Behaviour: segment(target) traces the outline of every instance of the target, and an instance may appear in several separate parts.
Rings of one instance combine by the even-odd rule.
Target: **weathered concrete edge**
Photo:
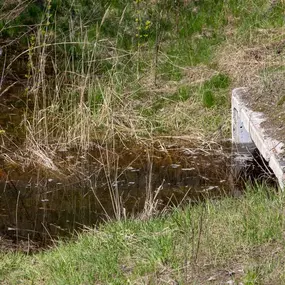
[[[264,129],[261,125],[266,119],[263,113],[253,111],[247,107],[246,102],[243,101],[241,94],[248,90],[245,88],[237,88],[232,91],[232,113],[233,115],[235,110],[236,110],[245,130],[249,133],[251,139],[260,152],[264,159],[269,162],[269,165],[274,173],[278,181],[281,188],[284,189],[285,181],[285,163],[280,157],[283,151],[282,147],[285,146],[281,142],[270,137],[266,135],[266,131]],[[239,142],[239,138],[235,138],[234,132],[234,128],[238,128],[234,124],[234,119],[233,121],[233,142]]]

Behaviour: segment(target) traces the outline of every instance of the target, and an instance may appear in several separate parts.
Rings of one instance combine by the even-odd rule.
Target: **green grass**
[[[26,115],[28,119],[24,127],[28,137],[33,136],[29,141],[35,141],[41,144],[52,143],[70,143],[87,146],[95,140],[114,138],[113,133],[130,133],[124,138],[133,137],[139,139],[164,133],[170,135],[193,135],[202,134],[209,138],[220,126],[220,121],[229,122],[230,90],[237,82],[242,83],[219,64],[220,50],[226,45],[260,45],[266,37],[266,33],[261,36],[262,31],[270,30],[275,41],[283,34],[278,30],[283,24],[283,4],[278,2],[272,7],[267,0],[193,1],[183,4],[184,1],[151,1],[134,1],[82,0],[75,2],[67,0],[52,0],[50,6],[33,3],[19,7],[15,3],[4,0],[4,4],[0,11],[0,34],[6,41],[11,43],[7,50],[15,48],[19,53],[24,50],[25,56],[19,58],[23,64],[14,63],[15,73],[22,72],[28,77],[27,92],[34,103],[35,109]],[[56,77],[44,72],[54,68],[57,73]],[[8,10],[13,10],[15,17],[11,20],[7,15]],[[213,119],[210,125],[204,123],[210,115]],[[78,113],[83,114],[78,125]],[[229,135],[226,130],[222,136]],[[228,122],[225,130],[230,129]],[[102,137],[102,131],[108,135]],[[43,62],[47,66],[40,66]],[[42,61],[41,56],[47,59]]]
[[[202,95],[202,99],[203,105],[204,107],[209,108],[213,107],[215,105],[225,107],[227,101],[223,99],[224,91],[223,93],[224,88],[227,92],[230,85],[230,79],[226,74],[222,74],[220,73],[216,75],[215,75],[207,81],[201,86],[200,91]]]
[[[30,256],[13,253],[1,253],[0,266],[0,280],[6,284],[165,284],[164,282],[177,282],[181,284],[204,284],[210,277],[215,278],[209,283],[216,284],[232,280],[246,284],[284,284],[284,273],[285,250],[284,235],[285,225],[284,212],[285,198],[283,194],[276,193],[272,190],[259,187],[252,189],[247,189],[245,195],[239,199],[230,197],[219,200],[209,200],[199,205],[174,210],[168,214],[158,216],[146,221],[136,220],[109,223],[97,229],[80,234],[77,240],[63,243],[48,251]],[[231,277],[228,272],[234,272]]]

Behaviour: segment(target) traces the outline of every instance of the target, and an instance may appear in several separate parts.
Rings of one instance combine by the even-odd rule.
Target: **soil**
[[[5,236],[0,236],[0,251],[1,253],[16,252],[20,252],[26,254],[30,254],[38,252],[44,249],[40,243],[35,243],[37,242],[28,240],[30,241],[19,240],[19,242],[17,242],[14,240],[7,238],[3,237]]]

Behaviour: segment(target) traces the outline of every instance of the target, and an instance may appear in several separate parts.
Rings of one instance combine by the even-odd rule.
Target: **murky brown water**
[[[22,143],[25,137],[21,123],[23,119],[23,115],[27,107],[27,104],[25,96],[23,96],[24,91],[24,87],[21,83],[17,83],[11,81],[11,82],[0,85],[0,131],[5,131],[11,141],[8,142],[10,145],[12,140],[14,144],[18,144]],[[7,141],[6,137],[0,133],[0,141]]]
[[[221,146],[211,150],[171,147],[161,150],[157,149],[150,154],[142,151],[136,153],[126,149],[113,156],[108,155],[108,163],[105,156],[98,163],[98,150],[84,155],[75,156],[75,153],[61,152],[61,161],[77,167],[60,178],[56,175],[47,174],[45,171],[31,168],[23,170],[17,167],[2,166],[2,173],[0,183],[0,235],[15,241],[24,240],[36,241],[43,245],[47,244],[53,238],[68,236],[76,230],[95,225],[109,218],[135,216],[143,211],[145,204],[147,193],[157,194],[156,198],[158,211],[168,207],[198,202],[208,197],[215,199],[224,195],[233,195],[231,178],[232,165],[232,155],[230,146]],[[110,168],[105,167],[110,163]]]
[[[23,171],[19,168],[3,171],[0,183],[0,234],[17,239],[28,238],[34,240],[44,240],[61,235],[65,235],[83,226],[91,226],[110,217],[115,217],[119,210],[128,216],[133,215],[143,210],[145,202],[145,198],[149,188],[152,193],[160,189],[157,198],[159,202],[158,208],[161,209],[166,206],[177,205],[183,201],[196,201],[206,196],[214,196],[228,190],[227,182],[229,157],[220,154],[222,150],[217,150],[212,153],[203,152],[198,150],[182,148],[158,152],[147,158],[146,154],[136,155],[127,151],[116,161],[119,166],[115,169],[99,166],[98,162],[91,153],[78,157],[72,156],[68,153],[62,154],[62,159],[66,161],[76,160],[76,167],[78,171],[63,178],[59,178],[35,169],[27,169]],[[119,201],[120,206],[115,207],[111,200]]]

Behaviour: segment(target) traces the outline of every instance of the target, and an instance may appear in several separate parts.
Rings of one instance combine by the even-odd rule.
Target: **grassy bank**
[[[248,190],[242,198],[227,198],[220,200],[210,201],[194,206],[175,210],[168,214],[161,215],[145,221],[139,219],[120,222],[109,223],[95,230],[90,230],[85,233],[80,234],[77,240],[64,244],[60,244],[45,252],[30,256],[19,254],[8,254],[0,253],[0,276],[1,284],[223,284],[231,280],[236,284],[281,284],[285,283],[284,268],[284,256],[285,252],[284,235],[285,226],[284,213],[285,198],[283,194],[277,194],[270,190],[261,187]]]
[[[117,1],[81,1],[53,0],[44,5],[41,1],[16,5],[16,1],[5,1],[0,11],[1,43],[5,57],[1,60],[4,78],[24,76],[25,98],[27,105],[23,125],[26,136],[25,144],[32,149],[49,146],[53,150],[61,144],[87,149],[96,141],[101,144],[115,140],[122,142],[129,140],[140,141],[145,140],[152,141],[167,136],[177,136],[188,135],[193,138],[218,139],[229,136],[230,116],[230,88],[240,86],[248,86],[263,78],[265,67],[282,65],[283,55],[277,46],[282,45],[283,37],[282,31],[284,6],[283,1],[270,2],[266,0],[252,1]]]

